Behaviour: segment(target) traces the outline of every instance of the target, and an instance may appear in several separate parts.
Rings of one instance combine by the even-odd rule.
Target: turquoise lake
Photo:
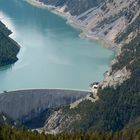
[[[0,68],[0,91],[9,90],[23,89],[28,88],[61,88],[84,89],[88,89],[89,84],[96,81],[102,81],[104,72],[107,70],[109,65],[114,57],[114,52],[104,47],[96,42],[84,40],[79,37],[80,31],[73,28],[69,25],[66,24],[66,20],[46,10],[35,7],[22,0],[0,0],[0,18],[7,26],[7,27],[13,31],[12,38],[17,41],[21,45],[21,49],[18,55],[19,60],[14,65]]]

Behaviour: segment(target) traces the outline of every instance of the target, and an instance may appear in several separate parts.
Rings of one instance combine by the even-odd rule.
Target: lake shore
[[[75,16],[73,16],[68,12],[64,12],[64,7],[60,8],[54,6],[43,4],[45,3],[34,0],[27,0],[25,1],[33,5],[33,6],[37,6],[35,7],[46,9],[57,15],[62,17],[63,18],[67,20],[66,23],[77,29],[78,29],[82,32],[79,35],[80,38],[89,40],[90,41],[95,41],[101,44],[105,47],[113,50],[117,55],[119,52],[119,50],[115,48],[116,44],[115,43],[108,41],[110,40],[105,40],[105,39],[100,37],[95,34],[90,33],[87,31],[87,27],[81,22],[77,20]]]

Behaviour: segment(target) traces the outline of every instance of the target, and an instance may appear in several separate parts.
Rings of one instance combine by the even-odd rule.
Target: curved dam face
[[[2,112],[6,114],[10,117],[15,120],[18,120],[29,119],[34,115],[41,113],[41,112],[50,108],[54,108],[67,105],[85,96],[91,92],[87,91],[69,90],[57,89],[42,89],[38,90],[25,90],[13,91],[0,94],[0,112]]]

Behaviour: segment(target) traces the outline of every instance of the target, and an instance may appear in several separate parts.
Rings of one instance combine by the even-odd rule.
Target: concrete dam
[[[90,93],[90,91],[78,90],[59,89],[32,89],[28,90],[22,90],[6,92],[0,94],[0,112],[7,114],[10,117],[15,120],[20,120],[25,119],[26,116],[30,117],[28,118],[30,119],[31,114],[33,115],[38,114],[47,109],[51,108],[55,108],[68,105],[85,96]]]

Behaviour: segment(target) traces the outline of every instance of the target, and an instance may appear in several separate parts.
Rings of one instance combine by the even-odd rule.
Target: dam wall
[[[0,94],[0,112],[2,112],[6,114],[10,117],[15,120],[19,120],[26,119],[23,117],[33,114],[38,114],[47,109],[51,108],[55,108],[68,105],[73,102],[89,94],[89,91],[76,90],[60,89],[31,89],[29,90],[21,90],[6,92]]]

